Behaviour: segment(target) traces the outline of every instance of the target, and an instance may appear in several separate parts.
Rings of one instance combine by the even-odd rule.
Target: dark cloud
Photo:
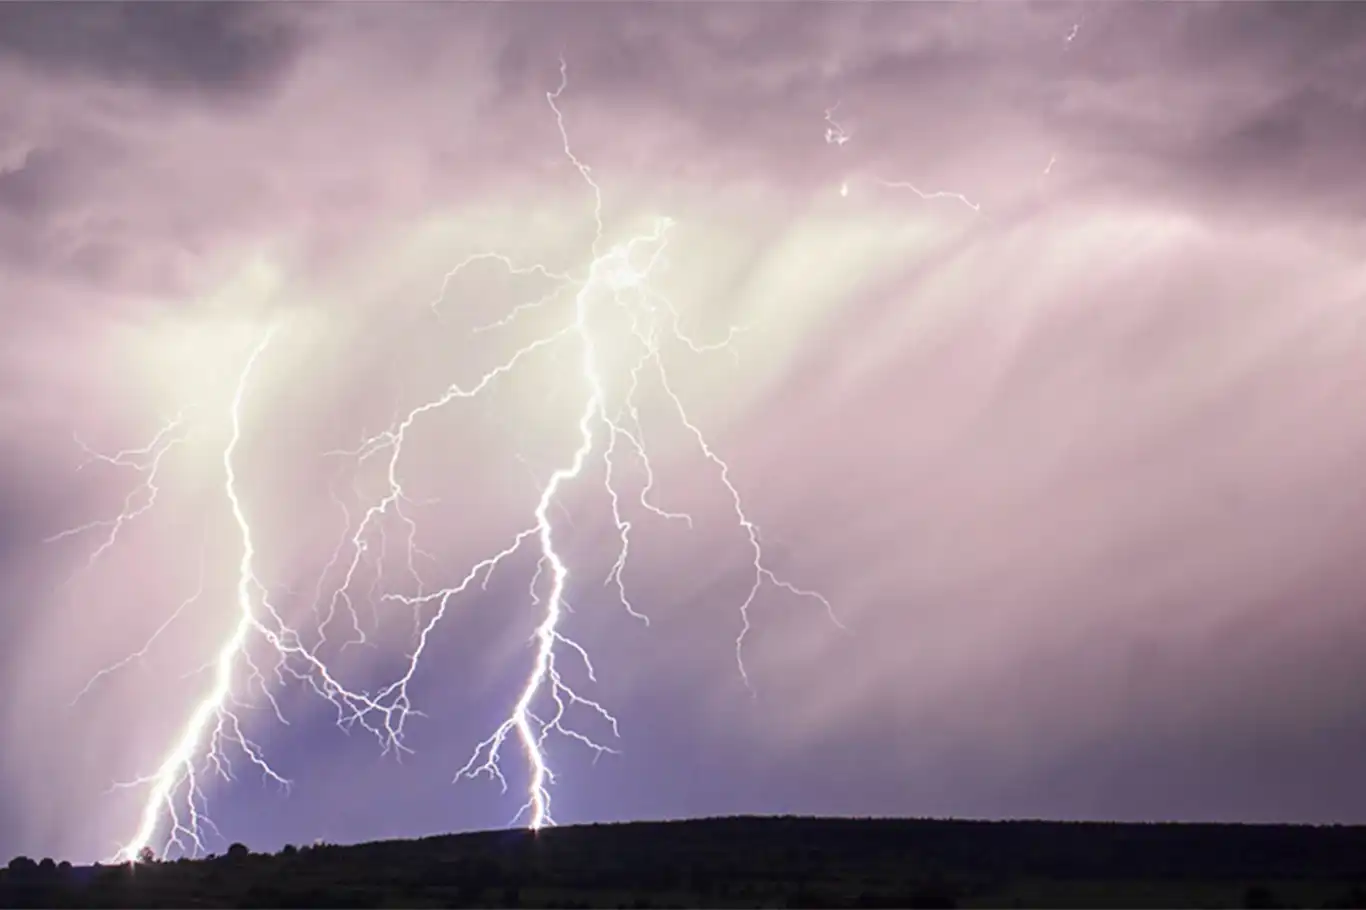
[[[0,4],[0,59],[8,57],[56,74],[98,80],[128,81],[167,92],[184,92],[224,99],[234,99],[259,93],[277,81],[297,57],[301,44],[301,33],[272,8],[264,5],[213,2],[193,3],[78,2],[70,3],[18,3]]]
[[[1336,163],[1343,166],[1366,160],[1366,98],[1350,98],[1312,85],[1275,100],[1237,125],[1211,151],[1211,156],[1221,158],[1234,167],[1253,165],[1280,170],[1331,157],[1339,159]]]
[[[173,118],[206,103],[217,115],[246,113],[243,105],[263,99],[287,76],[305,44],[299,20],[265,5],[221,3],[24,3],[0,4],[0,68],[26,87],[0,100],[0,257],[7,269],[140,290],[184,287],[151,273],[174,271],[185,233],[157,222],[166,215],[134,213],[126,198],[147,196],[146,175],[153,174],[151,185],[167,186],[184,174],[155,164]],[[180,195],[173,190],[161,195],[162,212],[175,207]],[[89,102],[99,94],[109,105]],[[148,256],[150,246],[165,252]]]
[[[836,102],[855,127],[855,143],[841,152],[847,161],[889,161],[892,148],[909,168],[931,165],[945,142],[978,143],[985,128],[1031,131],[1072,159],[1071,177],[1144,197],[1160,196],[1240,213],[1252,207],[1357,217],[1363,198],[1350,179],[1366,133],[1366,18],[1355,4],[1310,4],[1081,5],[732,4],[704,15],[683,3],[660,3],[622,9],[612,4],[576,8],[572,18],[560,4],[528,4],[470,13],[455,7],[446,14],[462,21],[477,15],[501,36],[496,61],[500,87],[511,96],[544,85],[561,53],[573,61],[576,87],[641,108],[676,110],[719,157],[746,146],[742,160],[767,168],[781,154],[785,172],[823,167],[829,157],[819,143],[802,142],[812,117]],[[752,148],[746,137],[784,140]]]
[[[101,211],[90,201],[98,196],[101,181],[114,179],[128,163],[128,149],[119,146],[117,137],[72,131],[60,140],[61,144],[35,147],[20,154],[12,166],[0,172],[0,258],[10,269],[29,273],[40,272],[102,283],[119,283],[120,272],[140,253],[130,247],[130,220],[113,211]]]
[[[64,189],[66,177],[71,169],[69,159],[59,151],[41,148],[27,151],[15,165],[0,172],[0,212],[22,218],[32,218],[53,206]]]
[[[1268,2],[1200,5],[1195,3],[1183,9],[1184,27],[1183,54],[1189,58],[1216,61],[1245,59],[1278,68],[1286,73],[1312,76],[1326,72],[1340,76],[1348,69],[1366,67],[1366,8],[1357,3],[1333,3]]]

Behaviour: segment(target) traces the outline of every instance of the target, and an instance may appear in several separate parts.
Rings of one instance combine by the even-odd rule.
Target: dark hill
[[[1206,907],[1366,907],[1366,827],[881,820],[743,817],[676,822],[577,826],[532,832],[488,832],[346,846],[320,845],[260,856],[238,846],[219,858],[100,869],[88,874],[15,860],[0,878],[0,906],[143,907],[682,907],[945,907],[949,906]]]

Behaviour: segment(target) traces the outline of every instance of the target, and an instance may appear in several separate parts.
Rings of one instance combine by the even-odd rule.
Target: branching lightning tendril
[[[758,527],[749,516],[726,463],[690,416],[672,381],[662,345],[675,342],[698,354],[728,348],[739,329],[705,345],[684,334],[675,304],[648,284],[665,251],[672,220],[660,217],[649,231],[608,246],[600,185],[572,147],[560,102],[568,86],[568,67],[560,60],[560,85],[546,95],[567,159],[592,193],[595,230],[590,263],[579,276],[537,265],[520,266],[509,256],[488,251],[466,258],[447,273],[431,306],[437,316],[452,284],[475,262],[495,262],[511,272],[554,282],[552,292],[475,331],[484,332],[504,327],[531,309],[566,304],[573,308],[564,325],[525,345],[469,386],[452,385],[346,453],[356,465],[382,458],[387,489],[347,530],[315,589],[316,633],[311,645],[283,620],[256,568],[257,541],[240,485],[237,459],[251,379],[274,336],[273,329],[256,345],[239,376],[228,416],[232,435],[222,452],[223,489],[240,538],[235,624],[211,663],[212,685],[195,706],[156,770],[144,778],[115,786],[148,788],[136,828],[116,856],[132,863],[160,837],[160,853],[206,851],[205,832],[216,831],[206,812],[205,777],[233,778],[230,750],[241,754],[266,780],[289,787],[247,735],[236,711],[246,691],[259,691],[281,723],[287,723],[271,688],[293,680],[330,702],[344,731],[358,726],[374,735],[385,753],[405,754],[405,723],[417,714],[408,692],[434,631],[457,596],[486,584],[502,563],[529,545],[538,548],[537,568],[527,591],[542,616],[533,634],[531,667],[506,719],[475,748],[454,779],[488,777],[507,789],[504,752],[511,738],[521,749],[529,772],[524,801],[514,818],[534,830],[553,823],[548,742],[555,733],[600,755],[616,751],[574,728],[569,715],[575,709],[597,716],[617,736],[617,720],[604,705],[577,691],[564,676],[566,656],[576,659],[591,684],[596,674],[588,653],[563,628],[571,570],[556,538],[554,514],[565,514],[564,493],[594,457],[602,460],[605,490],[621,548],[606,579],[629,615],[648,625],[649,620],[632,602],[623,576],[634,530],[617,485],[615,455],[630,451],[645,476],[635,504],[658,519],[692,525],[692,516],[660,507],[653,499],[655,482],[638,403],[642,381],[650,374],[675,416],[724,486],[750,551],[752,575],[740,607],[734,657],[745,686],[754,691],[744,657],[753,606],[765,585],[821,604],[833,622],[843,628],[827,598],[782,579],[766,561]],[[577,445],[544,484],[527,526],[450,586],[428,586],[418,570],[417,526],[400,469],[412,428],[450,404],[479,396],[547,350],[562,345],[577,346],[578,375],[586,392],[577,408]],[[406,571],[417,593],[380,592],[378,602],[408,605],[418,619],[411,650],[397,679],[371,692],[345,687],[320,655],[339,616],[349,617],[350,634],[340,647],[367,642],[352,593],[365,560],[377,557],[382,575],[389,520],[401,523],[406,544]],[[163,458],[185,438],[183,418],[176,417],[143,449],[92,457],[136,471],[141,481],[115,519],[94,522],[56,535],[53,540],[95,530],[105,531],[89,566],[115,546],[121,530],[154,506]],[[612,307],[625,316],[637,356],[623,376],[608,376],[592,315]],[[202,590],[173,614],[138,653],[100,672],[90,683],[140,657],[189,603],[203,598]],[[274,663],[267,668],[254,659],[251,643],[265,646]],[[325,580],[335,568],[343,575],[335,590],[324,594]],[[830,142],[846,142],[831,119]],[[353,515],[334,493],[348,526]]]
[[[957,201],[976,213],[981,212],[981,206],[961,193],[946,191],[924,191],[908,181],[890,181],[878,178],[877,183],[884,188],[908,190],[924,201],[930,202],[945,199]],[[841,102],[837,103],[824,111],[824,119],[826,124],[825,143],[839,149],[852,140],[853,136],[851,131],[834,118]],[[846,179],[839,188],[840,195],[847,198],[850,193],[850,183]]]

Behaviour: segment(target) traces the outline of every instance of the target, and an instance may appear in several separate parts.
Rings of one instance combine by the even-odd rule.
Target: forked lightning
[[[555,733],[600,754],[615,751],[571,725],[572,709],[596,714],[616,736],[618,723],[606,707],[576,690],[565,677],[567,656],[579,663],[589,684],[595,679],[589,655],[563,629],[572,570],[558,545],[554,514],[563,513],[566,488],[597,458],[605,471],[605,492],[619,540],[618,554],[606,579],[630,616],[649,623],[632,602],[623,576],[635,526],[625,515],[616,455],[632,453],[645,479],[634,501],[648,516],[691,525],[690,515],[664,509],[652,499],[655,481],[641,418],[642,383],[651,378],[724,487],[750,551],[752,574],[740,607],[734,655],[743,681],[753,691],[743,655],[753,603],[766,585],[820,604],[838,626],[839,621],[826,597],[783,580],[766,562],[758,528],[747,513],[727,465],[691,417],[673,385],[662,345],[675,342],[698,354],[727,347],[739,329],[712,343],[703,344],[683,334],[679,310],[649,282],[664,256],[672,221],[662,217],[645,233],[608,246],[600,185],[572,147],[560,102],[568,86],[568,69],[561,59],[559,86],[546,95],[567,158],[591,192],[595,232],[588,266],[577,275],[539,265],[519,266],[512,257],[493,252],[470,256],[447,273],[432,307],[440,314],[445,298],[464,270],[477,261],[496,261],[513,274],[534,275],[553,283],[553,291],[479,331],[494,331],[534,308],[567,308],[563,323],[515,352],[471,385],[451,385],[348,453],[358,464],[381,457],[388,488],[361,514],[324,571],[340,570],[342,580],[328,595],[319,582],[312,645],[284,621],[258,571],[249,494],[240,487],[237,459],[253,376],[269,350],[274,330],[266,333],[245,363],[228,414],[232,435],[222,452],[223,490],[240,537],[235,624],[211,663],[212,685],[197,703],[153,774],[121,786],[146,786],[147,796],[134,831],[116,853],[120,861],[135,861],[145,849],[194,855],[206,850],[205,834],[214,830],[206,812],[205,777],[232,778],[234,750],[267,779],[288,786],[245,732],[236,710],[247,691],[258,691],[284,723],[272,688],[297,680],[331,703],[343,728],[362,727],[375,735],[383,751],[405,752],[405,721],[416,713],[408,692],[435,630],[458,595],[486,584],[499,565],[526,547],[536,547],[539,562],[527,590],[541,617],[533,634],[530,668],[505,721],[478,745],[454,778],[491,777],[506,790],[505,751],[510,737],[521,748],[528,771],[525,798],[513,819],[534,829],[553,824],[548,744]],[[452,584],[439,588],[425,584],[416,566],[418,529],[403,482],[403,457],[414,427],[447,406],[481,395],[530,362],[563,345],[577,350],[576,379],[584,389],[577,405],[577,443],[545,482],[525,527]],[[406,604],[420,618],[417,633],[398,677],[377,690],[348,689],[320,653],[339,614],[349,615],[352,643],[366,640],[355,606],[357,574],[367,558],[385,550],[388,521],[401,522],[407,554],[406,569],[418,593],[376,593],[379,604]],[[143,449],[98,457],[137,472],[140,480],[117,517],[65,531],[58,538],[99,530],[105,532],[88,563],[108,554],[126,525],[153,508],[161,462],[184,436],[184,420],[177,417]],[[601,350],[625,342],[636,352],[627,370],[609,371]],[[607,310],[621,318],[623,338],[606,338],[592,317]],[[830,142],[848,141],[831,119]],[[263,648],[273,662],[268,668],[252,656]]]

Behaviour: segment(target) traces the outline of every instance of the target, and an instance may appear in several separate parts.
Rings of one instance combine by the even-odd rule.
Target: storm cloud
[[[227,504],[222,456],[229,404],[244,361],[268,326],[279,328],[245,399],[238,472],[263,577],[286,613],[303,620],[333,551],[384,481],[378,465],[338,456],[454,382],[469,383],[555,323],[557,303],[497,330],[477,331],[548,291],[544,279],[478,266],[442,291],[443,276],[465,256],[495,249],[558,272],[586,269],[595,233],[592,189],[568,157],[546,94],[556,89],[572,151],[601,189],[606,240],[614,243],[673,219],[654,285],[676,306],[683,332],[729,350],[667,349],[675,390],[728,469],[776,572],[829,598],[847,632],[812,601],[767,588],[751,610],[747,694],[734,656],[752,555],[721,478],[654,387],[646,416],[660,507],[692,514],[692,528],[636,510],[625,580],[645,627],[603,586],[618,546],[600,464],[570,488],[555,529],[572,564],[570,631],[594,657],[598,683],[574,679],[621,720],[615,756],[552,740],[559,821],[755,812],[1362,821],[1362,691],[1366,422],[1362,422],[1366,124],[1366,20],[1357,4],[677,4],[0,4],[0,652],[4,699],[0,852],[97,858],[132,833],[146,790],[108,788],[152,772],[208,683],[201,670],[231,627],[241,539]],[[521,800],[452,775],[507,713],[530,662],[532,556],[522,554],[452,606],[413,685],[412,754],[395,763],[308,689],[263,675],[289,724],[281,725],[245,667],[238,687],[247,734],[293,786],[285,796],[242,759],[207,791],[224,843],[351,840],[503,825]],[[542,482],[573,453],[578,390],[570,353],[557,350],[415,432],[403,469],[426,583],[448,586],[528,524]],[[91,564],[104,529],[43,543],[64,530],[117,515],[140,476],[88,456],[141,448],[177,413],[188,430],[157,478],[157,499]],[[366,600],[367,575],[356,598],[376,640],[337,659],[358,687],[380,687],[412,650],[412,611]],[[134,661],[87,681],[132,654],[197,590],[203,593]],[[410,592],[397,555],[385,584]],[[642,466],[621,460],[633,491]]]

